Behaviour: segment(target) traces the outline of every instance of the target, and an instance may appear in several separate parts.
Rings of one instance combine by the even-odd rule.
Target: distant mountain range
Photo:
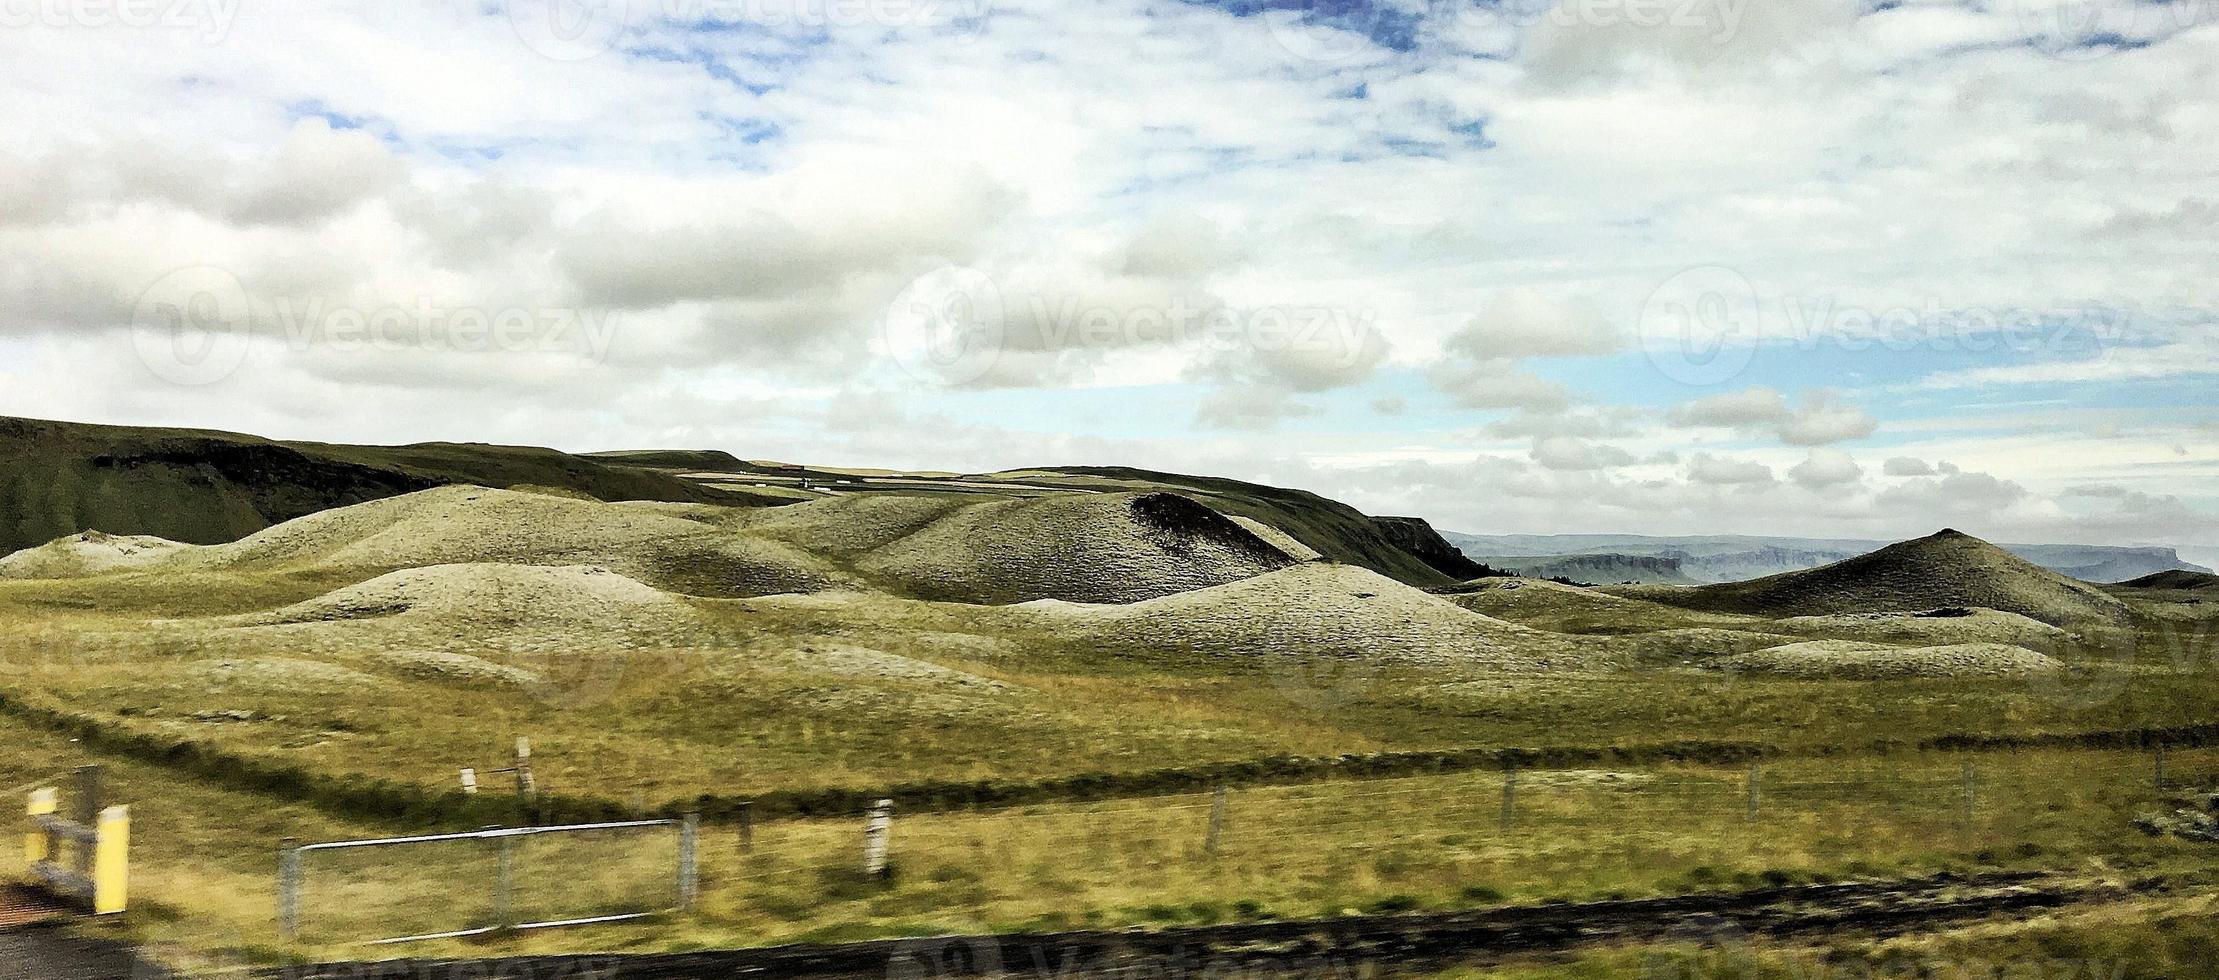
[[[1875,551],[1891,543],[1879,540],[1726,535],[1714,536],[1660,536],[1615,534],[1479,535],[1444,530],[1441,535],[1475,561],[1516,573],[1594,583],[1678,584],[1732,582],[1812,568]],[[2023,544],[2003,544],[2002,549],[2052,571],[2088,582],[2113,583],[2170,570],[2212,571],[2181,559],[2174,548]]]

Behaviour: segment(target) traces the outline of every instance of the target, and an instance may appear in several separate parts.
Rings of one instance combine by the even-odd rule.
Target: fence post
[[[2161,794],[2165,791],[2165,774],[2166,746],[2162,743],[2158,743],[2155,748],[2153,767],[2153,775],[2155,790]]]
[[[128,900],[130,819],[128,806],[118,806],[104,808],[97,818],[93,860],[85,870],[93,884],[93,906],[96,915],[116,914],[126,910]]]
[[[505,930],[513,925],[512,904],[514,877],[514,856],[513,845],[514,835],[504,834],[498,836],[498,861],[494,900],[495,924]],[[499,830],[498,826],[487,826],[486,831]]]
[[[297,837],[286,837],[281,840],[279,868],[279,921],[281,936],[287,942],[294,940],[299,929],[299,895],[301,884],[301,861]]]
[[[888,850],[893,803],[892,799],[879,799],[870,810],[866,825],[864,839],[864,869],[867,875],[882,876],[888,872]]]
[[[690,911],[694,906],[698,892],[698,872],[697,849],[699,826],[699,814],[690,812],[683,815],[681,826],[678,877],[678,896],[681,909]]]
[[[460,780],[462,791],[469,795],[476,795],[479,790],[476,769],[468,767],[460,768]]]
[[[1517,768],[1515,761],[1504,759],[1504,778],[1500,817],[1500,826],[1503,831],[1510,830],[1514,821]]]
[[[1214,791],[1205,844],[1205,854],[1215,856],[1219,848],[1228,795],[1228,786],[1224,781],[1220,781]]]
[[[1746,779],[1746,794],[1745,819],[1752,822],[1758,819],[1760,800],[1760,787],[1761,773],[1759,764],[1752,762],[1748,768]]]
[[[30,793],[27,806],[27,815],[31,818],[32,826],[27,830],[25,840],[26,864],[35,865],[55,859],[55,849],[51,832],[37,823],[38,817],[54,815],[58,808],[58,794],[54,788],[40,788]]]
[[[740,848],[741,855],[751,855],[753,850],[754,832],[753,804],[751,800],[739,804]]]
[[[100,770],[98,766],[89,765],[76,768],[77,788],[76,822],[86,828],[96,827],[102,808],[100,804],[101,787]],[[92,840],[79,840],[78,845],[78,870],[89,877],[94,869],[96,841]]]
[[[515,762],[514,767],[517,783],[517,791],[520,796],[528,798],[536,795],[537,788],[531,765],[531,746],[528,736],[517,736],[515,744]]]
[[[1966,832],[1970,834],[1974,821],[1975,799],[1975,778],[1973,764],[1966,760],[1962,765],[1962,821]]]

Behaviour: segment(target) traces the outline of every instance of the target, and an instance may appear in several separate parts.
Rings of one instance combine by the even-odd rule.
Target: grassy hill
[[[1877,550],[1890,542],[1880,540],[1733,535],[1671,536],[1616,534],[1479,535],[1448,531],[1442,537],[1481,561],[1490,556],[1527,556],[1526,562],[1539,562],[1542,558],[1593,555],[1647,556],[1674,560],[1689,581],[1705,583],[1741,581],[1786,572],[1813,568]],[[2169,569],[2211,571],[2183,560],[2173,547],[2024,544],[2001,543],[2000,548],[2050,570],[2084,581],[2110,583]],[[1616,578],[1594,578],[1590,581],[1620,581]]]
[[[2122,587],[2140,589],[2155,589],[2185,591],[2219,591],[2219,576],[2211,573],[2182,570],[2171,570],[2152,574],[2119,583]]]
[[[857,566],[872,577],[919,597],[969,602],[1008,603],[1047,598],[1089,602],[1129,602],[1234,582],[1293,564],[1290,557],[1218,512],[1176,493],[1067,494],[1027,500],[1006,500],[968,505],[878,549]]]
[[[1933,535],[1888,546],[1877,551],[1817,568],[1747,581],[1690,588],[1644,588],[1641,597],[1697,609],[1775,616],[1926,610],[1942,607],[1983,607],[2016,613],[2050,624],[2127,619],[2127,606],[2095,587],[2043,569],[1992,544],[1948,528]]]
[[[86,530],[204,544],[235,540],[280,522],[326,509],[455,483],[556,488],[604,500],[649,500],[742,503],[748,499],[648,469],[618,465],[538,447],[432,443],[398,446],[361,446],[279,441],[220,431],[111,426],[0,417],[0,552],[14,551]]]
[[[992,474],[988,477],[1015,483],[1099,490],[1170,490],[1191,497],[1226,515],[1249,518],[1279,529],[1328,560],[1366,567],[1403,583],[1423,587],[1445,585],[1471,576],[1461,571],[1443,571],[1425,557],[1441,563],[1457,551],[1421,520],[1411,524],[1408,519],[1375,519],[1346,504],[1303,490],[1267,486],[1229,479],[1165,473],[1129,467],[1076,466],[1037,468]]]
[[[717,450],[620,450],[584,453],[579,455],[595,460],[633,466],[689,470],[743,472],[748,470],[749,466],[728,452]]]

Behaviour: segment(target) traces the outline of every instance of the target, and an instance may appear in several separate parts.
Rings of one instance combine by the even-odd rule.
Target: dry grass
[[[2055,659],[2023,648],[1999,643],[1973,643],[1904,648],[1842,640],[1813,640],[1767,648],[1726,658],[1710,665],[1722,670],[1808,678],[1883,680],[1916,677],[2010,677],[2055,673],[2061,668]]]
[[[1119,603],[1159,597],[1233,582],[1289,565],[1293,559],[1220,514],[1176,495],[1117,493],[1051,496],[1035,499],[974,504],[940,517],[907,535],[878,547],[857,565],[864,573],[904,593],[927,598],[1000,604],[1040,599]]]
[[[702,836],[702,902],[696,913],[635,923],[409,946],[409,954],[474,956],[552,951],[665,950],[955,931],[1165,925],[1644,895],[1972,867],[2066,867],[2122,876],[2200,867],[2202,844],[2131,834],[2126,822],[2154,796],[2146,754],[2040,753],[1818,760],[1769,764],[1761,771],[1757,819],[1748,819],[1746,771],[1698,767],[1520,772],[1510,825],[1502,824],[1503,775],[1488,773],[1233,790],[1215,854],[1207,850],[1212,804],[1208,794],[896,818],[892,839],[893,877],[880,883],[860,874],[860,820],[781,821],[759,825],[746,851],[734,827],[709,827]],[[138,885],[131,929],[173,955],[210,963],[277,957],[273,855],[278,837],[336,841],[386,833],[251,794],[223,793],[144,765],[102,759],[113,798],[134,804]],[[289,952],[319,958],[362,956],[359,940],[489,922],[493,851],[482,842],[310,855],[305,862],[304,945]],[[669,830],[536,839],[518,848],[513,913],[522,920],[620,912],[663,905],[676,860]],[[0,782],[32,784],[86,758],[40,733],[8,730]],[[2219,751],[2173,752],[2168,768],[2178,786],[2219,783]],[[1967,820],[1960,761],[1973,763],[1973,806]]]

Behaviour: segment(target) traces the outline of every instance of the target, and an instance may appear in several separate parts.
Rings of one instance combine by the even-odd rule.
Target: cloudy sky
[[[1472,532],[1613,531],[1905,536],[1949,525],[2001,540],[2219,545],[2219,0],[1816,0],[1254,0],[1046,3],[1006,0],[374,0],[328,7],[270,0],[0,1],[0,414],[202,427],[333,441],[485,440],[572,448],[716,447],[750,458],[961,470],[1061,463],[1127,464],[1287,483]]]

